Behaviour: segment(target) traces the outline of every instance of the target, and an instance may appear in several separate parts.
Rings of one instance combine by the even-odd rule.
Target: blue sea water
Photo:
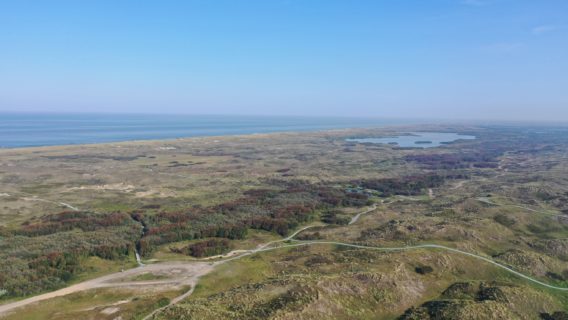
[[[97,143],[136,140],[169,139],[185,137],[227,135],[292,131],[310,131],[341,128],[374,127],[402,123],[401,121],[374,119],[350,118],[285,117],[267,116],[232,116],[210,115],[163,115],[103,114],[32,114],[0,113],[0,148],[6,148]]]

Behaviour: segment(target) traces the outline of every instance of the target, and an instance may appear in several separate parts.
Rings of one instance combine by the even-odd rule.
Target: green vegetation
[[[426,319],[446,319],[450,320],[473,319],[512,319],[521,318],[529,314],[538,315],[540,310],[553,310],[560,307],[546,297],[531,289],[522,289],[508,284],[490,283],[476,283],[467,282],[463,283],[455,283],[443,291],[439,299],[428,301],[420,306],[408,309],[399,319],[403,320]],[[531,297],[531,304],[517,304],[513,302]],[[549,311],[559,317],[564,311]],[[540,314],[549,314],[544,312]]]
[[[78,275],[90,271],[89,262],[93,261],[88,257],[97,257],[108,260],[122,261],[129,266],[128,261],[134,254],[134,244],[140,233],[139,226],[132,221],[128,215],[122,214],[114,214],[104,215],[81,212],[64,212],[56,215],[49,215],[26,223],[20,228],[13,231],[6,231],[0,239],[0,287],[6,292],[0,299],[4,299],[35,294],[47,290],[57,289],[76,279]]]
[[[32,305],[24,308],[1,319],[16,320],[22,319],[37,320],[60,319],[64,320],[87,319],[97,319],[110,320],[119,318],[140,320],[152,311],[169,303],[173,297],[180,294],[180,290],[155,293],[139,293],[126,289],[97,289],[93,290],[52,299],[37,305]]]
[[[323,245],[287,248],[258,253],[219,265],[198,260],[234,251],[233,256],[285,237],[305,226],[317,225],[298,234],[295,240],[324,240],[380,247],[396,247],[429,243],[443,245],[487,257],[541,281],[559,286],[568,286],[568,165],[564,159],[568,149],[567,131],[528,128],[460,127],[459,132],[476,135],[479,139],[452,143],[440,148],[402,149],[386,145],[360,144],[344,141],[349,136],[382,136],[397,133],[393,130],[364,129],[303,134],[282,134],[175,140],[165,149],[160,141],[41,149],[1,150],[0,179],[3,188],[0,192],[0,301],[11,301],[135,266],[134,253],[138,250],[147,265],[157,261],[171,264],[167,272],[150,271],[124,275],[112,281],[161,283],[136,289],[87,291],[25,307],[19,314],[31,319],[62,318],[139,319],[181,294],[179,286],[196,284],[193,294],[174,306],[167,306],[153,317],[157,319],[201,319],[208,318],[259,319],[273,318],[284,319],[498,319],[554,319],[563,317],[568,305],[568,295],[543,288],[474,258],[436,250],[419,250],[391,253]],[[349,225],[352,217],[371,205],[376,208]],[[203,277],[194,276],[188,266],[203,266]],[[443,127],[432,130],[456,132],[457,128]],[[110,304],[125,300],[116,312]],[[106,315],[98,305],[111,308]]]
[[[226,253],[230,250],[229,241],[226,239],[217,239],[213,238],[208,240],[196,242],[181,249],[174,251],[174,252],[193,256],[198,258],[203,257],[208,257],[212,256],[219,255]]]

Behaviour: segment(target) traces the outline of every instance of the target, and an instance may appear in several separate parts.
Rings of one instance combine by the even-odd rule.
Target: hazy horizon
[[[245,119],[258,118],[265,118],[276,119],[280,118],[288,120],[294,119],[311,120],[354,120],[383,121],[383,125],[404,125],[433,124],[458,125],[462,124],[469,125],[541,125],[545,126],[550,125],[568,125],[568,119],[504,119],[478,118],[465,118],[405,117],[403,116],[393,117],[345,115],[305,114],[273,114],[251,113],[211,113],[173,112],[146,111],[148,112],[106,111],[101,112],[93,111],[22,111],[0,110],[0,115],[23,116],[42,116],[53,117],[54,121],[59,116],[76,116],[80,117],[91,116],[120,116],[127,119],[131,118],[151,116],[160,117],[201,117]]]
[[[0,112],[167,114],[294,116],[475,121],[568,122],[568,117],[568,17],[568,2],[559,0],[546,1],[512,0],[360,1],[318,0],[246,1],[194,1],[154,3],[99,1],[91,3],[69,1],[0,3]]]

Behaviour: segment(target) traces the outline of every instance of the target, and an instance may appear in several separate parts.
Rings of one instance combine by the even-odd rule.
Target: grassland
[[[20,309],[17,313],[10,314],[4,318],[12,320],[25,319],[35,320],[58,319],[70,320],[79,319],[115,319],[119,316],[125,319],[141,319],[153,310],[168,304],[170,300],[180,294],[180,291],[173,291],[156,293],[154,292],[143,292],[126,289],[96,289],[88,291],[55,298],[45,302]]]

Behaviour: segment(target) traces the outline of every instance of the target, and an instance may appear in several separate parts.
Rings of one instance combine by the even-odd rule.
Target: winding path
[[[513,207],[523,209],[528,211],[545,215],[551,217],[568,218],[568,216],[563,214],[559,214],[551,213],[546,211],[538,210],[533,209],[525,206],[513,204],[499,204],[492,201],[485,197],[478,197],[477,200],[483,203],[499,207],[499,206],[504,207],[504,206],[509,207]]]
[[[149,319],[162,310],[181,301],[191,295],[200,278],[214,270],[219,265],[259,253],[287,248],[315,245],[332,245],[363,249],[385,251],[403,251],[423,249],[437,249],[468,256],[491,264],[524,279],[550,289],[568,292],[568,288],[551,285],[514,270],[487,257],[453,248],[435,244],[424,244],[412,246],[394,247],[379,247],[332,241],[305,241],[293,240],[298,234],[308,229],[321,226],[322,225],[311,225],[299,229],[286,238],[269,242],[250,250],[236,250],[227,254],[228,258],[214,262],[196,261],[189,262],[185,261],[156,263],[157,264],[142,265],[136,268],[90,280],[58,290],[7,304],[0,305],[0,317],[18,308],[37,302],[86,290],[98,288],[119,287],[154,286],[165,285],[190,285],[191,289],[171,301],[169,305],[155,310],[143,319]],[[118,281],[149,272],[167,272],[172,270],[182,270],[181,276],[166,280],[148,281]],[[376,205],[354,216],[354,218],[375,210]],[[289,241],[296,242],[289,244],[281,244]],[[350,224],[355,223],[358,219],[352,220]],[[271,245],[278,244],[276,247]]]
[[[568,287],[561,287],[548,284],[516,271],[506,266],[486,257],[472,253],[453,248],[435,244],[425,244],[413,246],[395,247],[378,247],[362,245],[331,241],[311,241],[307,242],[301,241],[297,241],[298,243],[271,248],[257,250],[253,253],[273,250],[283,248],[296,247],[309,245],[322,244],[342,246],[363,249],[367,249],[383,251],[404,251],[416,249],[440,249],[476,258],[482,260],[507,271],[513,274],[532,282],[546,287],[552,289],[564,291],[568,291]]]
[[[349,225],[351,225],[357,222],[359,218],[363,215],[373,211],[377,209],[377,208],[376,204],[372,204],[374,205],[369,209],[365,211],[359,213],[352,218],[348,224]]]

